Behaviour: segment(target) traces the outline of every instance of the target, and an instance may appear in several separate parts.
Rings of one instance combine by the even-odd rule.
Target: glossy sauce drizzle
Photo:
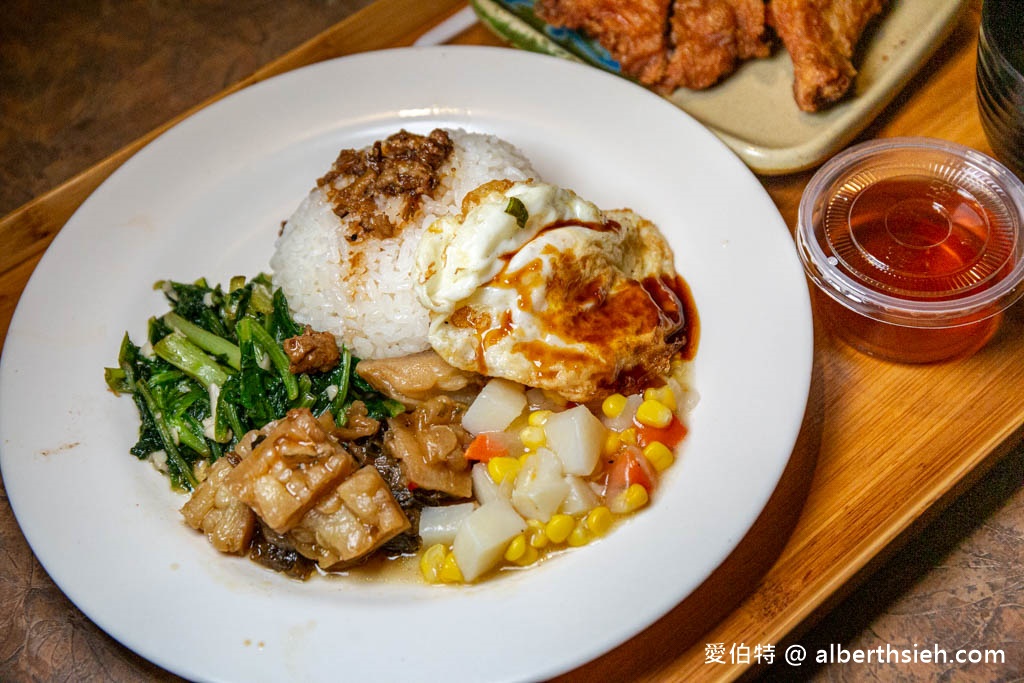
[[[687,283],[679,275],[612,281],[609,269],[546,246],[543,254],[549,261],[547,278],[543,260],[538,258],[513,271],[508,270],[509,257],[492,284],[516,291],[516,307],[538,320],[545,333],[574,342],[573,346],[552,344],[542,339],[517,342],[514,349],[530,361],[539,377],[550,377],[560,364],[605,362],[608,366],[607,385],[625,391],[647,384],[666,368],[671,357],[693,358],[696,350],[699,326],[696,306]],[[485,369],[484,353],[487,348],[501,341],[511,333],[511,314],[506,314],[496,320],[484,315],[468,324],[477,329],[480,342],[477,353],[478,365]],[[597,222],[560,220],[544,227],[537,235],[569,225],[600,231],[619,231],[622,227],[615,221]],[[545,301],[542,310],[533,305],[533,293],[544,287]],[[586,345],[586,352],[576,346],[580,342]],[[473,316],[459,315],[468,321]]]

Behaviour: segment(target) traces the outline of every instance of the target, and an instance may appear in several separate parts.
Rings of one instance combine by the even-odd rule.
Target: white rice
[[[454,144],[448,172],[443,175],[433,199],[424,197],[422,211],[392,238],[364,238],[352,244],[345,239],[345,224],[334,212],[321,189],[311,190],[285,225],[270,262],[275,285],[283,288],[296,321],[333,334],[359,358],[395,357],[427,349],[428,313],[415,296],[413,270],[417,245],[424,230],[440,216],[459,212],[464,194],[487,181],[497,179],[522,180],[539,177],[524,156],[515,147],[495,136],[468,132],[458,129],[447,129]]]

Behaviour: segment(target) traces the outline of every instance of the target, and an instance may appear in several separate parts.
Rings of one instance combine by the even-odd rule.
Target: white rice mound
[[[286,222],[270,262],[274,284],[282,288],[296,321],[331,333],[358,358],[380,358],[401,356],[431,348],[427,339],[429,323],[428,313],[415,296],[414,258],[419,239],[428,226],[443,215],[459,213],[465,193],[493,179],[525,180],[538,177],[528,160],[513,145],[493,135],[466,132],[460,129],[446,129],[454,144],[447,171],[441,178],[433,199],[424,196],[421,211],[392,238],[363,238],[352,244],[345,239],[344,222],[333,211],[323,192],[315,187]]]

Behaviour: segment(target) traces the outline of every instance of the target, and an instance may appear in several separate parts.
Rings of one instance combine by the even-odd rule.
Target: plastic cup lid
[[[960,145],[927,138],[895,138],[871,141],[847,149],[822,166],[809,182],[800,203],[796,241],[808,275],[830,298],[873,319],[907,326],[938,327],[965,324],[994,315],[1024,295],[1024,184],[1012,173],[992,158]]]

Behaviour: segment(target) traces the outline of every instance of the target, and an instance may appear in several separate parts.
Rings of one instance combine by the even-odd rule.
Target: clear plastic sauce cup
[[[960,145],[927,138],[894,138],[866,142],[844,151],[822,166],[809,183],[801,199],[796,238],[805,270],[817,287],[816,308],[833,332],[856,349],[887,360],[910,363],[926,363],[965,357],[982,348],[998,329],[1004,310],[1024,294],[1024,183],[992,158]]]

